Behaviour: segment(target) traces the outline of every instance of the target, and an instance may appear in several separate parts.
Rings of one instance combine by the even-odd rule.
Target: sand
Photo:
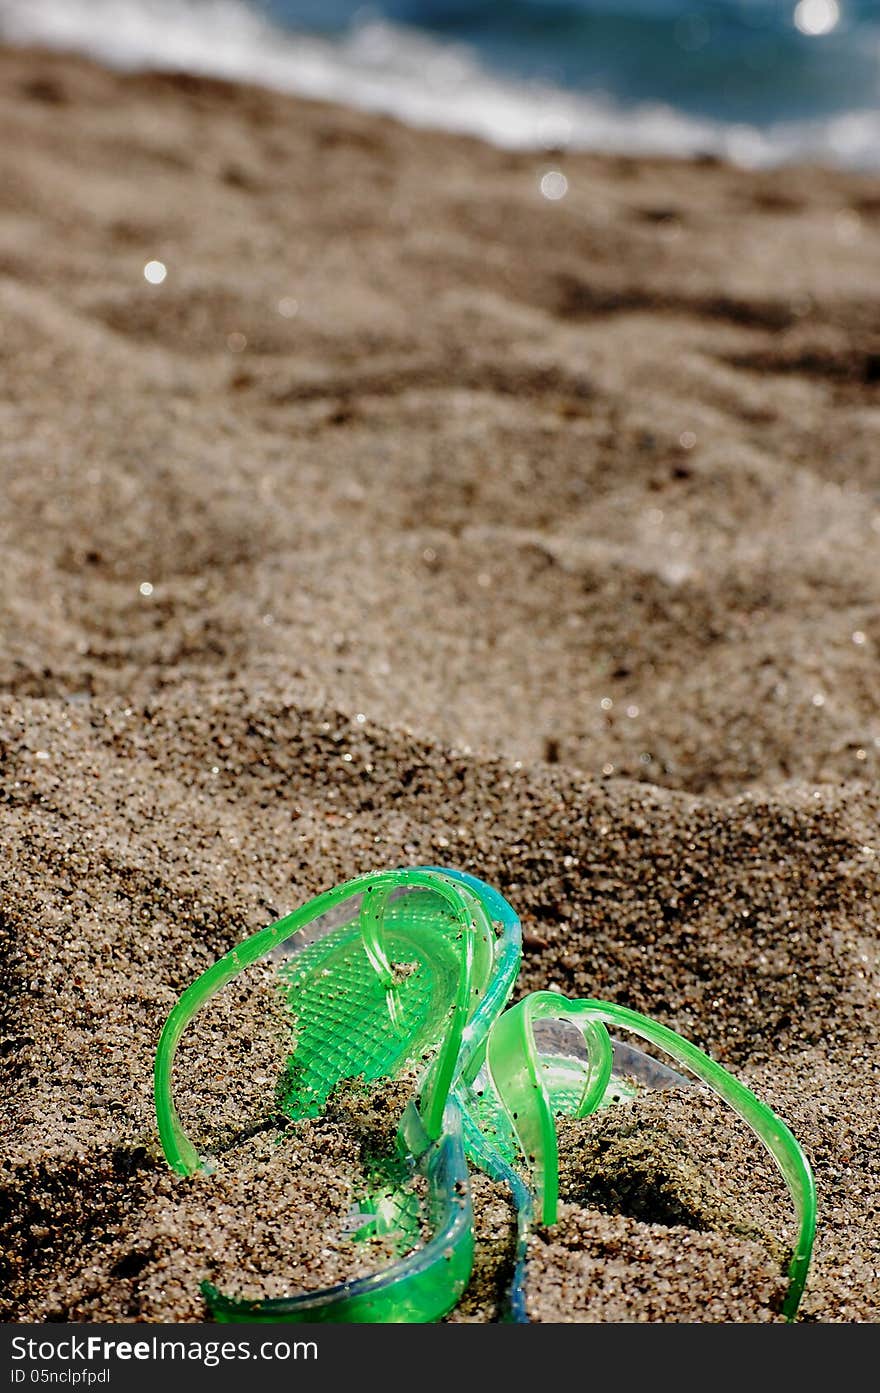
[[[288,1234],[300,1235],[291,1277],[310,1285],[370,1257],[339,1232],[362,1163],[351,1120],[294,1132],[267,1153],[263,1085],[277,1061],[278,1036],[262,1029],[192,1101],[241,1169],[187,1183],[171,1176],[156,1146],[150,1072],[159,1029],[178,993],[223,950],[320,890],[371,868],[432,861],[468,869],[497,885],[522,914],[526,938],[521,990],[550,986],[643,1009],[709,1050],[781,1112],[814,1163],[820,1199],[817,1251],[801,1312],[806,1321],[876,1321],[880,1307],[877,1094],[880,687],[880,189],[876,179],[804,167],[756,175],[716,163],[509,152],[336,108],[189,77],[110,74],[76,58],[0,52],[0,500],[0,975],[3,992],[2,1299],[5,1319],[200,1319],[202,1275],[276,1291]],[[785,1194],[735,1127],[649,1097],[570,1135],[562,1222],[532,1239],[529,1311],[536,1320],[779,1320],[780,1269],[793,1224]],[[490,1182],[475,1181],[479,1273],[458,1317],[497,1319],[512,1251],[509,1209]],[[248,1230],[243,1173],[265,1180],[265,1223]],[[538,190],[547,168],[566,172],[569,194],[551,203]],[[168,267],[160,286],[143,278],[151,259]]]

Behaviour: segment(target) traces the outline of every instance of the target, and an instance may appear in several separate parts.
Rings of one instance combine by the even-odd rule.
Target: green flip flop
[[[816,1225],[816,1194],[813,1174],[801,1147],[785,1123],[723,1067],[677,1033],[626,1007],[597,1000],[571,1001],[555,992],[534,992],[503,1012],[492,1026],[480,1058],[471,1060],[469,1079],[458,1091],[473,1160],[498,1178],[513,1176],[519,1217],[518,1258],[510,1295],[514,1319],[525,1319],[526,1249],[531,1223],[554,1224],[558,1216],[559,1183],[556,1120],[560,1116],[585,1117],[599,1109],[652,1089],[689,1088],[696,1080],[720,1096],[753,1130],[774,1159],[787,1185],[798,1220],[788,1274],[789,1284],[781,1312],[790,1321],[795,1318],[809,1269]],[[686,1077],[635,1047],[609,1037],[607,1025],[630,1032],[660,1049],[692,1078]],[[524,1191],[517,1163],[528,1181]]]
[[[184,1130],[173,1096],[173,1063],[180,1038],[196,1014],[241,971],[262,960],[270,962],[292,1017],[293,1047],[275,1094],[282,1111],[293,1120],[319,1116],[337,1082],[358,1077],[371,1081],[415,1070],[417,1093],[405,1110],[398,1130],[403,1170],[387,1179],[375,1222],[401,1226],[401,1243],[414,1249],[377,1273],[321,1291],[255,1301],[232,1299],[206,1283],[202,1287],[210,1313],[220,1321],[425,1321],[440,1318],[455,1304],[469,1280],[473,1259],[473,1227],[459,1107],[449,1090],[464,1061],[481,1049],[514,984],[520,960],[520,926],[515,914],[498,893],[472,876],[428,867],[368,874],[331,890],[238,945],[199,977],[181,996],[162,1031],[155,1063],[155,1097],[159,1135],[168,1163],[185,1176],[211,1165]],[[423,1213],[412,1212],[412,1175],[424,1176],[429,1197]]]
[[[648,1089],[692,1086],[694,1078],[720,1095],[761,1139],[782,1172],[799,1218],[783,1314],[794,1319],[806,1279],[815,1231],[816,1199],[812,1170],[786,1124],[715,1061],[672,1031],[625,1007],[598,1001],[571,1002],[551,991],[534,993],[505,1011],[520,965],[521,933],[516,913],[491,886],[465,873],[431,866],[368,874],[328,892],[238,945],[185,990],[165,1024],[155,1060],[155,1100],[160,1138],[170,1166],[185,1176],[210,1166],[183,1129],[174,1101],[172,1079],[175,1052],[184,1031],[201,1008],[247,966],[268,960],[292,1016],[292,1048],[275,1094],[283,1112],[294,1120],[319,1116],[338,1082],[358,1077],[373,1080],[414,1072],[414,1095],[399,1121],[400,1168],[387,1174],[375,1202],[358,1214],[364,1231],[394,1232],[403,1256],[375,1273],[320,1291],[262,1300],[235,1300],[206,1283],[202,1287],[210,1313],[220,1321],[425,1321],[437,1319],[453,1308],[471,1277],[474,1244],[467,1161],[509,1186],[517,1212],[518,1244],[507,1318],[526,1321],[527,1244],[533,1222],[554,1223],[558,1207],[557,1117],[586,1115]],[[609,1037],[608,1025],[631,1032],[664,1052],[691,1079],[634,1046]],[[422,1212],[412,1209],[412,1176],[423,1176],[429,1198]]]

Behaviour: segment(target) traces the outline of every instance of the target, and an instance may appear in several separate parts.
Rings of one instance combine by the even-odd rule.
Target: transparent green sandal
[[[691,1081],[637,1048],[609,1037],[608,1024],[633,1033],[659,1049],[725,1100],[761,1140],[780,1169],[794,1204],[798,1225],[788,1273],[789,1283],[782,1313],[790,1322],[796,1315],[809,1268],[816,1225],[816,1195],[813,1175],[804,1153],[787,1126],[748,1089],[702,1051],[671,1030],[628,1008],[595,1000],[571,1001],[553,992],[535,992],[502,1013],[489,1032],[484,1055],[471,1061],[469,1079],[458,1089],[471,1159],[497,1178],[506,1178],[513,1189],[519,1216],[518,1258],[510,1294],[512,1318],[525,1320],[526,1246],[531,1223],[554,1224],[558,1216],[558,1160],[556,1118],[563,1115],[581,1117],[647,1089],[693,1086]],[[515,1167],[523,1162],[527,1185]]]
[[[385,1192],[374,1216],[362,1214],[363,1224],[401,1221],[403,1244],[417,1243],[414,1249],[377,1273],[322,1291],[254,1301],[233,1299],[206,1283],[202,1287],[210,1313],[220,1321],[425,1321],[439,1318],[455,1304],[468,1282],[473,1260],[473,1225],[458,1103],[449,1090],[469,1057],[480,1051],[513,986],[520,960],[520,925],[509,905],[490,887],[464,873],[418,868],[368,874],[326,893],[243,942],[212,966],[181,995],[162,1032],[155,1063],[155,1100],[160,1139],[169,1165],[185,1176],[211,1165],[184,1131],[173,1097],[173,1063],[180,1038],[196,1014],[241,971],[263,959],[271,962],[293,1019],[293,1048],[275,1093],[284,1113],[295,1119],[319,1116],[338,1081],[360,1077],[371,1081],[416,1070],[417,1093],[400,1119],[399,1145],[404,1163],[398,1194]],[[428,1199],[423,1213],[412,1222],[412,1186],[408,1182],[414,1173],[425,1177]],[[423,1223],[430,1232],[426,1242],[419,1237]]]
[[[785,1124],[722,1067],[674,1032],[627,1008],[597,1001],[570,1002],[556,993],[537,992],[504,1011],[518,972],[522,940],[517,915],[495,889],[463,872],[425,867],[367,875],[327,893],[236,947],[185,991],[165,1024],[156,1058],[156,1105],[160,1136],[169,1163],[184,1175],[209,1165],[183,1130],[172,1095],[172,1066],[181,1035],[200,1009],[247,966],[268,959],[295,1021],[293,1047],[275,1094],[285,1113],[294,1119],[318,1116],[339,1080],[391,1078],[415,1068],[418,1086],[399,1123],[402,1180],[389,1176],[383,1193],[356,1217],[365,1232],[399,1225],[403,1256],[374,1274],[326,1290],[258,1301],[235,1300],[207,1284],[202,1287],[212,1315],[224,1321],[420,1321],[437,1319],[453,1307],[467,1284],[473,1261],[473,1228],[466,1160],[509,1185],[518,1214],[518,1253],[509,1295],[509,1318],[526,1321],[526,1249],[532,1222],[555,1223],[558,1203],[557,1116],[582,1116],[648,1089],[692,1086],[692,1081],[634,1046],[610,1038],[608,1024],[640,1036],[721,1096],[747,1122],[773,1156],[789,1188],[799,1220],[783,1314],[794,1319],[806,1279],[815,1231],[816,1203],[813,1175],[801,1149]],[[413,1216],[409,1176],[424,1176],[429,1199],[424,1213]]]

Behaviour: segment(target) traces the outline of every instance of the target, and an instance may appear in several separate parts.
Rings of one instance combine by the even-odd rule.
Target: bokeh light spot
[[[543,197],[551,201],[558,201],[566,196],[569,186],[566,176],[557,169],[545,172],[540,181],[540,190]]]
[[[813,37],[828,34],[836,27],[840,18],[840,7],[836,0],[800,0],[795,8],[793,17],[796,28],[803,34]]]

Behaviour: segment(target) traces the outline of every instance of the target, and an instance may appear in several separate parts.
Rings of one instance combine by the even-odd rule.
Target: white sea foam
[[[880,168],[880,109],[856,110],[824,120],[780,123],[762,128],[696,119],[663,105],[621,106],[602,96],[504,79],[487,72],[466,49],[375,20],[366,21],[341,38],[330,40],[278,30],[241,0],[0,0],[0,37],[8,41],[85,52],[119,68],[157,67],[252,81],[270,87],[393,115],[412,124],[474,134],[501,146],[535,148],[562,147],[680,155],[714,153],[746,165],[759,166],[806,158],[855,167]]]

